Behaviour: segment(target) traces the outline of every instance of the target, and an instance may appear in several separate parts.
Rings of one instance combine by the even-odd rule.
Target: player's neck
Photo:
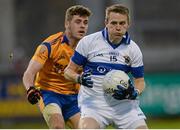
[[[121,41],[123,37],[124,36],[114,36],[109,34],[108,37],[109,41],[113,44],[117,44],[116,45],[121,43]]]
[[[76,39],[72,37],[69,33],[65,33],[65,34],[69,41],[69,46],[74,50],[76,46],[79,41],[79,40]]]
[[[75,49],[77,44],[79,40],[72,39],[68,40],[71,41],[69,43],[70,47],[74,50]]]
[[[118,43],[119,45],[122,39],[122,36],[121,38],[115,39],[113,39],[109,38],[109,40],[112,44],[116,44],[117,45]]]

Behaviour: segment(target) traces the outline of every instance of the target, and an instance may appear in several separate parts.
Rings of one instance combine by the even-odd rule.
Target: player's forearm
[[[34,86],[34,82],[35,76],[40,70],[43,66],[44,65],[34,60],[31,60],[26,71],[25,72],[23,78],[23,82],[26,89],[27,89],[31,86]]]
[[[135,83],[134,81],[136,89],[138,90],[140,94],[144,91],[145,87],[145,83],[144,78],[137,78],[139,79],[135,79]]]
[[[34,86],[34,79],[35,75],[31,73],[26,71],[23,76],[23,83],[27,91],[30,86]]]
[[[69,80],[77,83],[78,82],[78,78],[79,74],[76,73],[76,72],[69,69],[65,69],[64,73],[64,77]]]

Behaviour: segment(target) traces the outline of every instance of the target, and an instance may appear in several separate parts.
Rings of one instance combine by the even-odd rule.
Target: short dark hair
[[[118,13],[122,14],[127,16],[128,19],[128,23],[130,21],[129,14],[129,9],[126,7],[120,4],[116,4],[112,5],[106,8],[106,13],[105,20],[108,21],[109,15],[111,12]]]
[[[85,16],[89,17],[91,14],[91,13],[90,9],[81,5],[74,5],[76,6],[71,6],[71,7],[67,9],[66,13],[65,20],[69,21],[73,19],[72,18],[74,15]]]

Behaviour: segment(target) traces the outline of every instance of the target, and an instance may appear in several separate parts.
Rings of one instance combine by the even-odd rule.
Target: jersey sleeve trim
[[[132,72],[131,70],[133,77],[137,78],[141,78],[144,77],[144,66],[140,66],[138,67],[131,67]]]
[[[47,42],[43,42],[42,45],[45,45],[47,47],[48,51],[48,58],[50,58],[51,50],[51,45]]]
[[[87,58],[83,56],[79,53],[76,51],[75,50],[73,57],[71,59],[75,64],[76,62],[76,64],[81,66],[82,64],[84,66],[86,64],[87,60]]]

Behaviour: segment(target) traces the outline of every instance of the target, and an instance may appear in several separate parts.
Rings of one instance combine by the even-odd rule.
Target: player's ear
[[[68,28],[69,24],[69,21],[67,20],[65,20],[65,28]]]
[[[108,20],[106,18],[104,22],[106,27],[107,23],[108,25]]]
[[[128,24],[127,29],[129,29],[130,25],[131,24]]]
[[[129,28],[131,24],[130,20],[128,20],[128,28]]]

